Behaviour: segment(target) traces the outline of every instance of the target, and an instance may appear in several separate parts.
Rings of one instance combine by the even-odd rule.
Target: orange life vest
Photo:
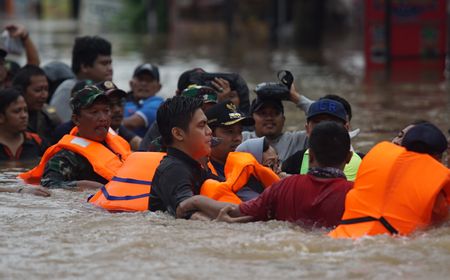
[[[110,128],[109,131],[105,140],[105,141],[112,151],[100,143],[77,136],[75,136],[78,131],[76,127],[70,132],[71,133],[66,135],[57,143],[46,150],[39,164],[34,168],[24,173],[19,174],[19,178],[23,179],[26,183],[33,184],[39,184],[46,164],[54,155],[62,149],[66,149],[79,154],[86,158],[92,165],[95,172],[107,180],[111,180],[114,175],[131,152],[128,142],[118,135]]]
[[[240,189],[246,185],[251,176],[253,176],[262,183],[265,188],[280,180],[277,174],[272,171],[271,169],[260,164],[250,153],[240,152],[232,152],[229,153],[226,161],[224,170],[226,181],[224,182],[220,182],[215,180],[209,179],[204,182],[201,188],[200,194],[207,196],[215,200],[232,203],[239,204],[242,202],[236,194]],[[208,165],[212,168],[212,164]]]
[[[149,199],[153,177],[156,170],[165,153],[153,152],[135,152],[130,155],[114,177],[87,201],[95,205],[111,211],[144,211],[148,210],[149,204]]]
[[[428,155],[408,151],[402,147],[388,142],[382,142],[374,147],[363,159],[357,174],[353,189],[349,191],[346,197],[345,208],[341,223],[337,228],[330,232],[329,236],[336,238],[355,238],[367,235],[386,234],[384,233],[407,235],[420,228],[424,228],[430,224],[432,210],[437,196],[442,189],[446,194],[450,194],[450,170]]]

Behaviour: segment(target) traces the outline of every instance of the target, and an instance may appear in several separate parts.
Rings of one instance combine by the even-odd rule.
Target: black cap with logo
[[[243,126],[250,126],[254,125],[254,121],[252,117],[245,116],[244,114],[238,111],[236,106],[231,101],[227,100],[222,102],[215,105],[205,112],[208,119],[208,125],[213,128],[221,126],[229,126],[240,122]]]

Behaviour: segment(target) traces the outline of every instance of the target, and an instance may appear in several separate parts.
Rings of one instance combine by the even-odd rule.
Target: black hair
[[[6,110],[10,105],[12,103],[18,100],[18,99],[21,95],[21,91],[17,88],[7,88],[9,89],[0,90],[0,113],[3,114],[7,111]]]
[[[184,71],[179,77],[177,85],[177,89],[180,93],[185,89],[191,84],[191,76],[196,73],[200,73],[205,72],[202,68],[197,67],[189,70]]]
[[[265,152],[269,149],[270,145],[270,144],[266,137],[263,137],[263,152]]]
[[[81,65],[92,66],[99,55],[110,56],[112,51],[112,47],[110,42],[98,36],[84,36],[76,38],[72,52],[72,70],[76,75],[81,71]]]
[[[348,132],[344,127],[344,126],[338,123],[330,121],[324,121],[316,125],[313,129],[309,138],[309,143],[311,151],[314,153],[316,160],[322,167],[334,167],[344,163],[350,149],[350,138]]]
[[[332,94],[328,94],[320,98],[319,100],[326,99],[330,99],[338,102],[342,104],[348,116],[348,120],[351,121],[352,117],[352,109],[350,103],[345,99],[337,95]]]
[[[47,77],[43,69],[39,67],[34,65],[28,64],[23,67],[18,71],[13,80],[12,83],[13,86],[21,89],[22,93],[25,93],[26,89],[31,83],[31,77],[36,76],[42,76]]]
[[[203,103],[201,99],[182,96],[174,96],[176,97],[169,98],[161,104],[158,110],[156,119],[162,139],[164,145],[171,145],[173,142],[172,128],[176,127],[180,128],[185,131],[187,131],[190,123],[195,112],[202,107]]]

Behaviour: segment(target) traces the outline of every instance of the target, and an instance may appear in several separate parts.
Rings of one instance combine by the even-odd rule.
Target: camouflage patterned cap
[[[182,96],[193,97],[201,98],[202,99],[204,103],[218,103],[217,93],[213,88],[206,86],[202,86],[193,84],[184,89],[181,94]]]
[[[109,96],[114,93],[119,95],[121,97],[126,97],[127,95],[128,94],[124,91],[120,89],[111,81],[102,81],[104,82],[97,83],[96,86],[98,88],[104,92],[107,96]]]
[[[87,108],[91,106],[94,102],[95,101],[100,98],[105,98],[103,99],[108,100],[108,98],[106,94],[96,86],[92,85],[84,87],[84,88],[78,91],[77,91],[71,99],[71,106],[73,110],[74,113],[78,113],[80,109]]]

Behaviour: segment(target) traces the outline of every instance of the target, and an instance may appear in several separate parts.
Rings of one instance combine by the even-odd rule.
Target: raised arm
[[[25,51],[27,60],[27,64],[35,65],[38,66],[40,65],[40,61],[39,54],[35,45],[30,37],[29,32],[23,25],[15,24],[10,24],[6,26],[6,27],[11,37],[16,38],[20,38],[23,44]]]

